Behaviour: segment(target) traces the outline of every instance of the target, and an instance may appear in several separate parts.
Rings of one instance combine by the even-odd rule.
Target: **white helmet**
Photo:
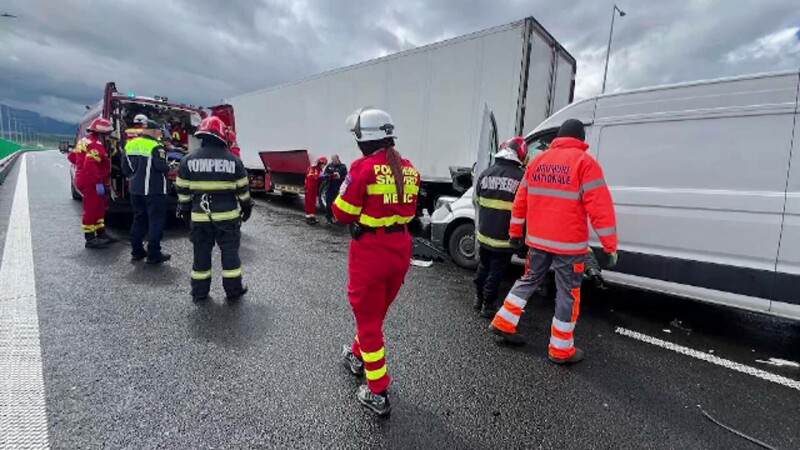
[[[395,127],[391,116],[385,111],[372,107],[365,107],[356,111],[346,119],[346,123],[348,130],[354,134],[357,142],[378,141],[387,138],[398,138],[394,133]]]
[[[133,122],[137,124],[145,124],[148,122],[148,118],[146,115],[142,114],[137,114],[134,118]]]

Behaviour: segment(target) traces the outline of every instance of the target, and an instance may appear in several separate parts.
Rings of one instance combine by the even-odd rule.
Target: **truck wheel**
[[[73,183],[71,181],[70,186],[70,187],[72,199],[78,201],[82,201],[82,195],[76,189]]]
[[[450,256],[457,265],[466,269],[474,270],[478,267],[477,250],[475,240],[474,224],[470,223],[465,223],[458,226],[451,234],[448,243],[448,248]]]

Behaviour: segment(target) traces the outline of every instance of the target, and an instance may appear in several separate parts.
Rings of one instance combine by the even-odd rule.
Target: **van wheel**
[[[73,183],[70,183],[70,187],[72,199],[78,201],[82,201],[82,195],[76,189]]]
[[[475,235],[474,224],[470,223],[465,223],[458,226],[451,234],[448,243],[448,248],[450,256],[457,265],[463,268],[471,270],[475,270],[478,266],[477,251],[475,240]]]

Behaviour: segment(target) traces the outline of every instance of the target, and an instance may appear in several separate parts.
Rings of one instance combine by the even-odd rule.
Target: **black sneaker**
[[[361,385],[356,395],[358,401],[364,406],[371,410],[379,416],[381,417],[385,417],[389,415],[391,411],[391,406],[388,397],[385,393],[383,395],[371,393],[367,385]]]
[[[107,232],[105,228],[100,231],[97,232],[97,236],[109,242],[110,243],[115,243],[119,242],[119,239],[113,236]]]
[[[85,242],[85,249],[103,249],[107,247],[111,243],[99,237],[95,237],[90,239]]]
[[[131,254],[131,261],[134,262],[143,260],[147,257],[147,253],[143,250],[139,252],[135,251],[134,250]]]
[[[237,292],[232,294],[226,294],[226,300],[230,301],[234,301],[239,299],[245,295],[248,291],[250,289],[246,286],[243,286],[240,291]]]
[[[314,225],[318,223],[320,221],[314,216],[307,216],[305,220],[306,220],[306,223],[310,225]]]
[[[523,346],[527,342],[517,334],[512,334],[504,332],[496,328],[490,323],[489,329],[498,339],[500,343],[512,346]]]
[[[490,304],[484,304],[480,311],[480,317],[487,318],[494,318],[498,310],[499,309],[495,306]]]
[[[364,363],[355,356],[350,347],[343,345],[343,348],[341,356],[343,365],[352,375],[356,376],[360,376],[364,374]]]
[[[551,355],[548,355],[549,360],[555,364],[561,365],[574,364],[580,362],[584,359],[584,351],[581,349],[576,347],[575,349],[576,351],[572,357],[564,359],[556,358]]]
[[[154,257],[148,257],[146,260],[146,264],[156,265],[157,264],[161,264],[170,260],[171,259],[171,255],[164,253],[162,253]]]

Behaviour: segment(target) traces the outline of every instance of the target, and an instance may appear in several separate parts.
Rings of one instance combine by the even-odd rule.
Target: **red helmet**
[[[200,138],[214,137],[224,142],[226,141],[226,126],[222,120],[215,116],[211,116],[202,120],[197,130],[194,134],[195,137]]]
[[[328,164],[328,159],[324,156],[320,157],[316,160],[316,165],[321,165],[319,164],[326,165]]]
[[[89,131],[100,134],[107,134],[113,132],[113,127],[112,123],[108,120],[101,117],[94,119],[91,123],[88,128]]]
[[[228,128],[226,134],[227,139],[229,143],[233,143],[237,141],[237,136],[235,132],[232,128]]]
[[[500,146],[500,150],[504,150],[507,149],[512,151],[518,159],[519,163],[523,163],[528,153],[528,146],[524,138],[520,137],[515,137],[503,142]]]

